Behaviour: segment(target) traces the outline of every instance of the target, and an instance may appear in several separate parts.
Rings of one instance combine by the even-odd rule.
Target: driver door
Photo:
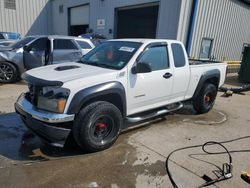
[[[128,113],[133,114],[137,113],[150,109],[160,107],[166,105],[171,97],[171,93],[173,81],[173,69],[170,64],[168,53],[168,46],[165,44],[155,44],[147,48],[139,58],[136,63],[145,63],[150,65],[152,72],[146,73],[141,73],[133,74],[130,70],[129,77],[129,96]]]
[[[50,40],[46,37],[42,38],[40,38],[36,40],[24,48],[23,55],[23,59],[25,67],[28,70],[39,67],[49,64],[50,56]]]

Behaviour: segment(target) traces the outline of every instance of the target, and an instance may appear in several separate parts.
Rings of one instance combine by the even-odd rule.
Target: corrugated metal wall
[[[188,30],[190,21],[190,17],[192,6],[192,0],[183,0],[182,3],[180,12],[180,16],[178,30],[177,39],[181,41],[185,44],[187,40]]]
[[[195,29],[193,35],[193,39],[191,53],[191,57],[198,58],[200,53],[202,38],[205,37],[214,39],[213,44],[211,55],[213,55],[219,60],[240,60],[241,56],[241,52],[243,47],[243,43],[250,43],[250,6],[238,0],[200,0],[198,6],[198,11],[196,19]]]
[[[0,31],[5,31],[18,32],[22,34],[23,36],[28,35],[43,34],[47,34],[51,32],[51,23],[49,18],[51,12],[50,8],[51,8],[49,0],[16,0],[16,9],[6,9],[4,6],[4,0],[0,0]]]

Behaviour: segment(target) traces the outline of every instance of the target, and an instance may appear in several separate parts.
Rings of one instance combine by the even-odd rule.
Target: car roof
[[[31,36],[26,36],[29,37],[39,38],[46,37],[50,38],[63,39],[80,39],[82,38],[72,36],[58,35],[29,35]]]
[[[8,33],[15,34],[19,34],[21,33],[15,32],[8,32],[0,31],[1,34]]]

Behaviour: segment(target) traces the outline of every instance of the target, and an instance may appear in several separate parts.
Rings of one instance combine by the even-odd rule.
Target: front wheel
[[[0,62],[0,83],[11,83],[17,81],[18,77],[19,77],[18,72],[15,66],[12,64],[8,62]]]
[[[122,125],[122,116],[120,110],[115,106],[109,102],[99,101],[100,102],[95,102],[89,105],[82,109],[80,113],[76,117],[73,127],[73,135],[78,145],[84,150],[90,152],[95,152],[103,150],[109,148],[117,139],[119,135]]]
[[[201,89],[198,95],[193,101],[193,105],[195,110],[200,114],[209,112],[213,107],[214,105],[217,93],[217,89],[215,85],[210,83],[206,83]]]

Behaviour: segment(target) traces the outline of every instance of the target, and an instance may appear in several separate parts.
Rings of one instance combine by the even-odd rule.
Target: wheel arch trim
[[[126,116],[126,109],[127,111],[126,102],[126,98],[125,89],[121,83],[116,81],[114,82],[109,82],[101,84],[100,84],[86,88],[79,91],[75,94],[70,103],[69,107],[67,111],[67,114],[75,114],[79,112],[83,106],[85,104],[89,101],[93,99],[98,97],[99,98],[105,95],[113,94],[118,95],[121,99],[123,116]]]
[[[201,76],[195,91],[193,97],[191,98],[195,99],[198,95],[203,86],[209,79],[213,79],[214,78],[218,79],[218,85],[220,81],[220,71],[217,69],[212,69],[214,70],[210,70],[206,72]]]

